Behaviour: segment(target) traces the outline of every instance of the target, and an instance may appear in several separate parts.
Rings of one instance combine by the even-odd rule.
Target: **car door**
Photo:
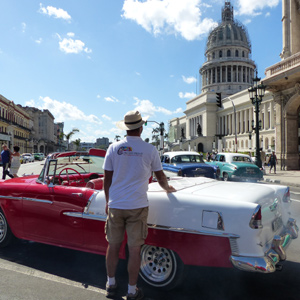
[[[36,241],[62,245],[74,247],[82,245],[83,241],[83,226],[82,213],[86,205],[85,194],[85,189],[78,187],[73,187],[57,185],[48,185],[43,183],[39,183],[28,187],[25,192],[23,198],[23,217],[24,235],[29,239]]]
[[[224,166],[226,162],[226,158],[225,156],[221,154],[217,154],[216,158],[215,159],[215,164],[219,167],[221,176],[222,176]]]

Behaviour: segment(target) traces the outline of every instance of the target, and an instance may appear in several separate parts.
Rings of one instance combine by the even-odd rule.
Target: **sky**
[[[74,128],[80,129],[71,139],[79,139],[83,142],[96,142],[97,138],[107,137],[112,143],[118,136],[123,137],[127,132],[118,129],[115,124],[130,110],[137,110],[150,121],[144,128],[142,139],[151,138],[153,128],[163,121],[168,132],[168,120],[183,116],[186,108],[186,102],[200,93],[199,69],[205,61],[205,50],[208,34],[221,20],[221,10],[224,5],[225,0],[53,0],[49,1],[0,0],[0,94],[17,104],[50,110],[57,122],[64,122],[64,132],[68,133]],[[257,65],[259,77],[264,78],[264,73],[266,68],[280,61],[279,55],[282,50],[282,4],[280,0],[236,0],[231,2],[234,8],[234,18],[246,26],[252,46],[252,59]]]

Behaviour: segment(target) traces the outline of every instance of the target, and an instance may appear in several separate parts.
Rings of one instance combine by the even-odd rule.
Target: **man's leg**
[[[134,247],[129,247],[129,254],[128,269],[129,281],[129,285],[136,285],[137,283],[140,268],[141,260],[140,254],[141,248],[141,246],[136,246]]]
[[[6,165],[8,164],[4,163],[3,164],[3,174],[2,179],[5,180],[6,176]]]
[[[121,245],[121,243],[117,243],[119,244],[109,244],[107,248],[106,257],[106,265],[107,273],[108,277],[115,277],[116,270],[119,258],[119,252]]]

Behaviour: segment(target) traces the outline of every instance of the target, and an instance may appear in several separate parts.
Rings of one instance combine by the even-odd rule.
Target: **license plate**
[[[246,173],[253,174],[255,173],[255,170],[252,168],[246,168]]]

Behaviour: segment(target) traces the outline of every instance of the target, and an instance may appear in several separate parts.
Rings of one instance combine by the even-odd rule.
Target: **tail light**
[[[259,205],[258,205],[255,210],[252,216],[250,221],[249,226],[254,229],[261,229],[263,227],[262,222],[261,206]]]
[[[178,176],[182,176],[182,171],[181,168],[178,172],[177,176],[178,174]]]
[[[282,201],[287,203],[290,202],[291,202],[290,197],[290,191],[289,187],[287,187],[283,197]]]

